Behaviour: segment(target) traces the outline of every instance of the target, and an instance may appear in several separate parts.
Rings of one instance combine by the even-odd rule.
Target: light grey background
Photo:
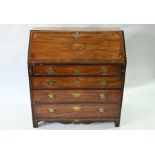
[[[27,68],[27,56],[29,36],[29,32],[31,28],[36,27],[50,27],[63,26],[72,27],[70,26],[79,27],[118,27],[124,30],[125,34],[126,46],[127,58],[128,60],[124,95],[122,111],[121,124],[119,128],[114,128],[113,122],[109,123],[95,123],[88,125],[82,125],[84,124],[76,125],[71,124],[69,125],[64,125],[59,123],[55,123],[49,124],[44,123],[39,129],[155,129],[155,102],[154,98],[155,94],[155,25],[0,25],[0,87],[1,85],[0,94],[0,129],[32,129],[31,114],[29,91]]]

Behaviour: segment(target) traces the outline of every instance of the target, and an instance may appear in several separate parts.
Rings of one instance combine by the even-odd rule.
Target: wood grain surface
[[[113,103],[120,104],[121,100],[122,93],[121,90],[33,90],[32,93],[33,102],[38,103],[65,103],[67,104],[73,102],[80,102],[84,103],[86,102],[90,102],[97,103],[95,102],[106,103]],[[50,99],[49,96],[51,95],[52,95]]]
[[[66,123],[74,123],[104,121],[115,121],[115,126],[119,126],[120,122],[121,111],[125,78],[126,62],[126,56],[124,35],[123,31],[118,29],[88,28],[50,28],[45,29],[39,29],[31,30],[30,34],[28,56],[28,67],[30,91],[33,123],[33,127],[38,127],[38,123],[41,121],[50,121],[54,122],[56,121]]]
[[[116,31],[84,32],[65,32],[59,31],[61,32],[39,31],[31,31],[30,52],[30,56],[29,58],[31,62],[57,62],[61,63],[66,62],[76,62],[89,61],[98,63],[98,61],[102,61],[111,62],[113,61],[124,62],[124,53],[123,36],[121,31]]]
[[[33,106],[35,110],[35,116],[37,119],[42,118],[48,118],[46,119],[52,118],[56,118],[54,119],[61,118],[118,118],[120,109],[120,107],[119,105],[99,104],[91,104],[87,103],[89,104],[51,104],[34,104]],[[80,109],[78,112],[73,110],[73,108],[76,106],[80,107]],[[48,109],[54,109],[55,111],[54,113],[50,113],[49,114]],[[105,111],[104,113],[100,113],[98,110],[100,109],[104,109]]]
[[[32,77],[31,80],[31,88],[34,89],[81,89],[85,88],[89,89],[100,88],[100,89],[107,88],[121,88],[122,86],[122,78],[121,76],[105,77],[81,77],[77,76],[75,77]],[[49,84],[50,83],[52,84]]]
[[[35,65],[33,68],[33,75],[37,76],[41,76],[62,75],[62,76],[67,75],[120,75],[122,73],[122,69],[120,65],[44,65],[40,64],[42,65]]]

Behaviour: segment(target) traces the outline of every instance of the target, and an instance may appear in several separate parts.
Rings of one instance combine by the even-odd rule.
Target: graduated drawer
[[[81,77],[77,76],[75,77],[32,77],[31,80],[31,88],[36,89],[72,89],[93,88],[121,88],[122,86],[122,77],[120,76],[102,77]]]
[[[32,93],[32,97],[34,102],[39,103],[45,103],[43,102],[50,103],[63,103],[80,102],[92,102],[96,103],[97,102],[104,103],[108,102],[109,103],[115,103],[119,104],[121,102],[121,98],[122,94],[121,90],[33,90]]]
[[[37,120],[38,119],[57,119],[64,118],[62,119],[70,118],[74,119],[75,118],[112,118],[118,118],[119,116],[120,110],[120,106],[111,104],[112,105],[106,104],[91,104],[88,103],[84,104],[46,104],[33,104],[34,110],[34,114]]]
[[[121,74],[121,66],[117,65],[35,65],[33,68],[33,75],[39,76],[56,75],[117,75]]]

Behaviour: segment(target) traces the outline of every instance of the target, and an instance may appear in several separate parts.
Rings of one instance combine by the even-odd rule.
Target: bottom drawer
[[[119,116],[120,110],[120,106],[115,104],[103,104],[97,103],[99,104],[93,104],[85,103],[83,104],[34,104],[33,107],[34,114],[36,119],[61,119],[74,118],[72,119],[79,118],[95,118],[99,119],[103,118],[107,119],[112,118],[118,118]]]

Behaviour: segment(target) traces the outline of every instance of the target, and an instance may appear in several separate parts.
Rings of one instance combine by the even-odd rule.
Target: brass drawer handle
[[[46,70],[48,74],[50,74],[54,72],[54,69],[52,67],[48,67],[47,70]]]
[[[73,36],[75,39],[79,39],[80,37],[80,36],[79,32],[75,32],[74,31]]]
[[[107,68],[103,67],[102,67],[100,71],[101,73],[106,74],[107,74],[109,70]]]
[[[107,94],[99,94],[99,98],[103,99],[107,98]]]
[[[74,72],[77,74],[81,73],[80,72],[80,67],[79,69],[78,67],[74,69]]]
[[[74,92],[72,95],[74,96],[72,97],[79,98],[82,94],[78,92]]]
[[[101,84],[104,85],[105,85],[109,82],[106,80],[101,80]]]
[[[72,107],[73,111],[78,112],[81,110],[81,107],[77,105],[76,105]]]
[[[56,109],[50,108],[46,110],[50,113],[55,113],[56,111]]]
[[[74,82],[75,84],[79,84],[81,81],[79,79],[75,79]]]
[[[54,85],[55,82],[50,80],[49,81],[48,79],[47,84],[50,86]]]
[[[51,100],[55,98],[57,96],[53,94],[48,94],[48,99]]]
[[[99,113],[105,113],[105,109],[101,108],[97,110]]]

